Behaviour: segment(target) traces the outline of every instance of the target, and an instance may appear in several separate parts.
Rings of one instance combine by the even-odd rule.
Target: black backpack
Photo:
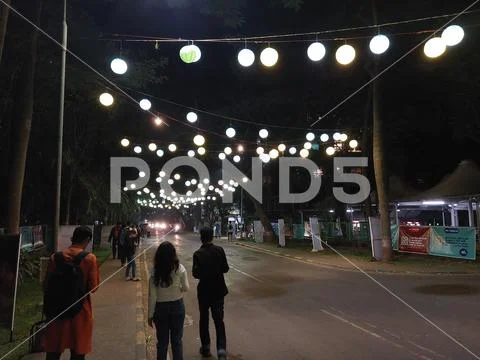
[[[79,265],[81,262],[89,253],[83,251],[74,257],[72,262],[66,262],[62,252],[58,252],[54,255],[55,267],[55,271],[48,274],[44,297],[44,312],[48,320],[55,318],[59,315],[59,319],[63,319],[72,318],[80,312],[85,299],[79,300],[84,297],[87,292],[84,275]]]

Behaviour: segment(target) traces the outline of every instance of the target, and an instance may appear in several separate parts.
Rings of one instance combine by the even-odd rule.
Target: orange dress
[[[71,349],[77,354],[85,355],[92,351],[93,317],[92,305],[90,296],[84,300],[82,309],[75,317],[68,319],[56,320],[47,327],[45,337],[45,352],[63,353],[65,349]],[[84,275],[86,283],[86,287],[88,291],[95,289],[99,283],[99,269],[96,258],[94,254],[89,254],[80,262],[80,267]],[[80,253],[83,249],[74,245],[62,251],[66,261],[72,261],[73,257]],[[53,272],[55,268],[54,254],[52,256],[49,263],[48,272]]]

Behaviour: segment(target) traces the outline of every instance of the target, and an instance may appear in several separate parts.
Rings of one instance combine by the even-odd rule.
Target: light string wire
[[[123,271],[129,264],[133,262],[143,254],[158,244],[155,242],[145,249],[136,256],[129,262],[115,271],[104,280],[97,285],[97,286],[68,307],[55,317],[51,320],[46,323],[43,327],[35,332],[20,343],[8,352],[1,357],[0,360],[6,359],[6,358],[24,344],[58,319],[69,310],[74,306],[85,299],[89,296],[94,294],[102,285],[111,279],[121,271]],[[164,235],[161,239],[162,241],[169,234],[174,231],[173,227],[169,232]]]
[[[140,41],[144,40],[144,41],[185,42],[189,41],[202,42],[241,42],[266,39],[287,38],[307,36],[317,36],[323,34],[329,34],[343,32],[363,30],[384,28],[393,26],[427,21],[452,17],[457,18],[458,16],[468,14],[480,12],[478,8],[477,10],[470,10],[454,13],[404,20],[388,22],[381,24],[360,26],[356,27],[350,27],[335,29],[323,30],[311,32],[265,35],[240,37],[222,38],[190,39],[145,36],[120,34],[109,34],[112,36],[120,37],[127,36],[132,38],[136,38]],[[129,40],[134,42],[134,39]],[[129,41],[127,38],[125,41]]]
[[[407,57],[435,35],[439,31],[453,22],[458,18],[467,12],[476,5],[480,2],[480,0],[476,0],[468,6],[462,11],[456,14],[455,16],[442,26],[437,29],[437,31],[431,34],[424,39],[391,64],[381,71],[374,76],[357,90],[351,94],[324,114],[318,118],[318,120],[312,123],[311,127],[315,126],[319,122],[342,106],[368,86],[374,82],[399,63]]]

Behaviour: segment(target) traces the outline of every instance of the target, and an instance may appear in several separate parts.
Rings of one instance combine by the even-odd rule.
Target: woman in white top
[[[188,276],[185,267],[179,263],[175,248],[171,243],[166,241],[160,244],[155,255],[154,264],[154,270],[149,281],[148,323],[152,328],[155,323],[157,338],[157,360],[166,360],[168,348],[169,338],[171,338],[171,343],[173,360],[183,360],[183,348],[182,341],[185,316],[185,309],[183,299],[183,294],[189,290]]]

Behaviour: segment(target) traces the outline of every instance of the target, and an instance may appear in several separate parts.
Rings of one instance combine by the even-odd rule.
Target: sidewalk
[[[93,352],[86,357],[90,360],[102,360],[112,358],[120,360],[146,360],[146,352],[142,298],[142,287],[140,282],[125,281],[125,272],[123,268],[113,277],[102,285],[92,297],[94,312]],[[108,259],[104,262],[100,269],[101,282],[120,269],[120,261]],[[31,354],[24,357],[25,360],[45,360],[45,354]],[[71,359],[68,349],[63,355],[61,360]],[[140,275],[141,260],[137,259],[137,270]]]
[[[382,274],[423,275],[469,275],[480,276],[480,268],[476,262],[455,259],[412,256],[412,260],[403,258],[401,260],[388,263],[373,261],[364,256],[345,253],[345,257],[351,261],[361,269],[369,273]],[[233,242],[237,246],[248,248],[254,251],[259,251],[273,255],[292,259],[294,261],[304,262],[319,266],[346,271],[358,271],[354,266],[349,263],[345,259],[328,249],[324,251],[316,253],[312,253],[310,248],[306,246],[303,248],[281,248],[272,243],[256,243],[249,241],[237,241]],[[342,253],[343,249],[338,252]]]

